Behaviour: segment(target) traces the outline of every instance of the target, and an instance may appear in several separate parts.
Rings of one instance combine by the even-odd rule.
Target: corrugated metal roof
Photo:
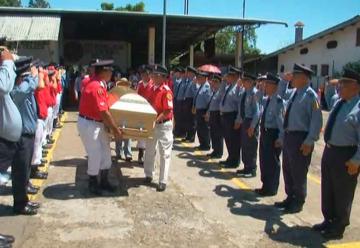
[[[61,20],[60,16],[53,16],[45,15],[47,16],[35,15],[21,15],[16,14],[12,15],[0,15],[0,36],[5,36],[8,41],[57,41],[58,39]]]

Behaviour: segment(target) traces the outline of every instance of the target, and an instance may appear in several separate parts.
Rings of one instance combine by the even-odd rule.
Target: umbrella
[[[221,70],[216,66],[208,64],[206,65],[204,65],[198,68],[198,70],[210,73],[221,74]]]

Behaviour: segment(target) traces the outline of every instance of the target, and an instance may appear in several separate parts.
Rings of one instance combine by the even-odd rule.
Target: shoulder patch
[[[166,95],[166,97],[168,100],[172,100],[173,98],[171,93],[169,91]]]
[[[104,95],[104,90],[102,89],[98,89],[97,92],[98,95],[100,96]]]

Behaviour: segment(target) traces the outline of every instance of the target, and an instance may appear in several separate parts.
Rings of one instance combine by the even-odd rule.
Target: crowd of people
[[[89,193],[102,196],[103,191],[115,192],[116,188],[109,180],[109,173],[112,163],[109,136],[105,129],[110,129],[116,141],[116,159],[124,158],[128,162],[132,161],[131,140],[123,138],[123,131],[114,120],[109,110],[108,91],[121,82],[134,89],[151,104],[157,113],[153,139],[138,140],[139,163],[144,165],[144,183],[151,184],[155,175],[155,156],[159,152],[160,162],[159,180],[157,191],[165,191],[167,186],[174,138],[179,138],[184,142],[193,143],[197,134],[199,145],[195,149],[201,151],[211,151],[206,155],[212,159],[221,159],[224,154],[224,142],[228,153],[226,160],[218,161],[221,166],[228,169],[236,169],[237,176],[256,177],[258,156],[262,186],[254,191],[260,196],[274,196],[278,193],[281,167],[285,184],[286,199],[274,205],[288,213],[301,212],[307,196],[307,175],[315,142],[319,139],[323,124],[320,102],[316,93],[311,87],[312,70],[302,64],[295,64],[292,72],[280,76],[269,73],[257,76],[230,65],[223,71],[200,70],[190,66],[184,68],[179,66],[170,71],[162,65],[143,65],[138,70],[138,75],[132,72],[128,80],[114,69],[112,60],[95,59],[90,62],[86,73],[81,74],[75,79],[74,94],[79,103],[78,131],[88,156]],[[59,121],[62,113],[62,94],[66,79],[66,69],[53,63],[47,65],[30,57],[15,58],[8,50],[2,49],[0,63],[0,174],[3,183],[7,180],[10,166],[14,201],[13,209],[15,214],[35,215],[41,204],[29,201],[28,194],[36,194],[39,189],[30,183],[30,178],[46,179],[47,173],[38,170],[48,162],[43,159],[54,142],[52,137],[53,129],[62,127]],[[359,143],[360,137],[360,76],[356,71],[345,69],[342,78],[329,81],[332,89],[326,92],[327,105],[331,111],[324,130],[325,147],[322,159],[322,211],[325,221],[314,226],[314,230],[320,231],[326,239],[341,238],[350,221],[350,212],[359,173],[360,155]],[[11,237],[2,235],[0,242],[12,243]],[[238,169],[242,161],[243,169]]]

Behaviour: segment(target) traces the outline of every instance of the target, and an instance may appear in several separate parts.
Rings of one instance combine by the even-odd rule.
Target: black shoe
[[[236,171],[236,174],[239,175],[240,175],[248,177],[256,177],[256,169],[244,169]]]
[[[45,159],[41,159],[41,164],[47,164],[48,162],[49,161]]]
[[[38,189],[36,189],[33,187],[29,185],[28,185],[26,189],[27,193],[27,194],[34,195],[38,193]]]
[[[15,242],[15,238],[12,236],[8,235],[0,234],[0,246],[1,248],[1,244],[10,244]]]
[[[209,156],[210,158],[214,159],[218,159],[222,158],[222,155],[218,154],[213,154]]]
[[[52,145],[48,144],[44,145],[41,147],[46,150],[48,150],[52,148]]]
[[[335,240],[342,239],[344,234],[345,228],[337,228],[333,227],[335,228],[330,228],[325,230],[325,231],[321,233],[324,239],[331,240]]]
[[[289,197],[286,198],[286,199],[280,202],[275,202],[274,205],[275,207],[280,208],[286,208],[289,204],[290,206],[290,204],[293,200],[293,198]]]
[[[276,192],[269,191],[263,188],[259,188],[261,189],[255,189],[255,193],[259,194],[258,195],[266,197],[267,196],[274,196],[278,193]]]
[[[37,190],[40,190],[40,187],[38,186],[33,185],[30,181],[28,184],[28,186],[29,186]]]
[[[51,139],[47,139],[47,144],[50,144],[51,145],[55,143],[55,139],[49,138]]]
[[[147,177],[144,179],[144,183],[147,184],[151,184],[153,180],[153,178],[151,177]]]
[[[30,201],[27,203],[27,207],[28,206],[34,209],[39,209],[41,205],[39,202],[34,202]]]
[[[331,222],[327,220],[324,220],[322,223],[316,224],[312,226],[312,229],[315,231],[320,231],[318,232],[324,231],[330,227],[331,226]]]
[[[132,157],[126,157],[125,161],[127,162],[131,162],[132,161]]]
[[[36,172],[32,172],[30,176],[30,178],[35,179],[40,179],[44,180],[47,179],[48,175],[48,173],[46,172],[34,171]]]
[[[166,184],[162,183],[159,183],[158,187],[157,188],[157,192],[162,192],[166,190]]]
[[[102,190],[103,190],[113,193],[116,191],[116,186],[112,185],[109,181],[108,177],[109,173],[109,170],[101,170],[101,183],[100,185]]]
[[[14,214],[17,215],[26,215],[30,216],[35,215],[37,214],[37,210],[33,208],[29,207],[31,206],[26,205],[24,208],[20,209],[14,209]]]
[[[42,152],[42,156],[45,157],[48,155],[48,151],[47,150],[43,150]]]
[[[286,208],[285,206],[284,212],[287,213],[292,214],[301,212],[303,209],[303,207],[304,203],[296,200],[293,200]]]
[[[38,167],[36,168],[40,167],[43,168],[41,167],[45,167],[45,164],[44,163],[40,163],[42,164],[32,165],[34,167]]]
[[[88,188],[90,193],[95,195],[100,196],[102,195],[102,192],[100,188],[98,183],[97,176],[91,176],[89,177],[89,181]]]

